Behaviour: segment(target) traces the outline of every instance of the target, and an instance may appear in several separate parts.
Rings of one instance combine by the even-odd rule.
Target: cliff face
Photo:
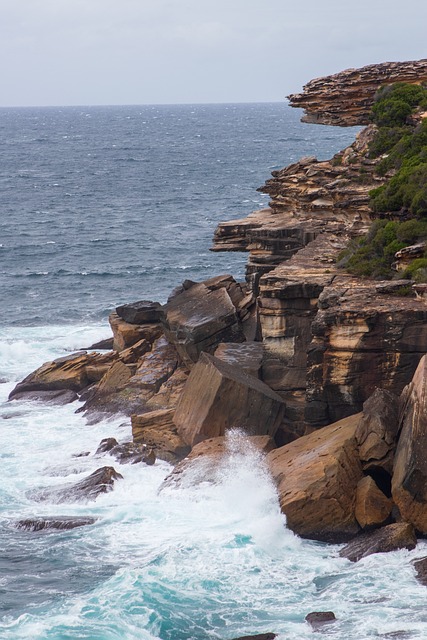
[[[369,124],[369,115],[376,91],[383,85],[398,82],[419,83],[427,80],[427,59],[417,61],[405,62],[388,62],[356,69],[349,69],[331,76],[315,79],[305,85],[302,93],[288,96],[291,106],[303,108],[306,112],[301,121],[309,123],[344,126],[365,125]]]
[[[406,283],[389,284],[353,277],[336,267],[337,257],[350,238],[365,232],[372,221],[369,199],[369,191],[384,180],[375,174],[376,160],[369,159],[367,151],[375,129],[371,124],[359,133],[354,143],[328,161],[305,158],[273,174],[260,190],[271,195],[270,208],[250,214],[246,219],[220,223],[214,237],[213,251],[249,251],[247,281],[257,300],[259,331],[264,344],[263,378],[286,402],[287,408],[281,434],[283,443],[301,435],[307,430],[328,424],[361,410],[363,403],[378,386],[399,394],[412,377],[427,343],[427,306],[422,298],[396,296]],[[303,93],[291,97],[291,106],[303,106],[307,112],[302,121],[347,125],[365,124],[377,90],[384,83],[402,81],[415,83],[427,80],[427,59],[417,62],[387,63],[344,72],[308,83]]]

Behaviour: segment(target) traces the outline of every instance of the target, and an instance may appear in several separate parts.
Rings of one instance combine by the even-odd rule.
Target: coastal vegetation
[[[398,83],[380,88],[372,109],[371,119],[378,129],[369,147],[370,159],[379,159],[375,169],[377,175],[386,178],[386,183],[370,192],[370,203],[373,213],[380,218],[374,222],[366,236],[352,240],[339,259],[339,264],[355,275],[391,279],[397,275],[393,267],[396,252],[415,243],[421,243],[427,239],[427,118],[422,117],[427,108],[427,88],[416,84]],[[427,280],[427,253],[412,262],[400,276],[410,278],[418,282]]]

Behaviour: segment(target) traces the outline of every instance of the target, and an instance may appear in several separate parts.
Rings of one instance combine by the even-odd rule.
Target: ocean
[[[276,104],[254,104],[0,109],[0,435],[0,640],[228,640],[247,634],[275,632],[280,640],[303,640],[324,635],[313,632],[303,618],[311,611],[333,610],[338,620],[323,633],[336,639],[427,638],[426,590],[416,580],[410,560],[427,555],[427,544],[421,541],[415,551],[371,556],[355,564],[338,557],[340,547],[302,540],[287,529],[271,479],[256,452],[241,446],[239,433],[230,434],[227,455],[214,483],[192,484],[191,477],[179,488],[161,486],[172,467],[158,460],[154,466],[119,464],[107,455],[100,458],[93,455],[101,439],[111,435],[124,442],[131,438],[130,420],[119,416],[89,426],[74,404],[61,407],[22,400],[7,402],[8,394],[19,380],[46,361],[68,354],[110,335],[107,316],[119,304],[141,299],[165,301],[169,292],[184,279],[202,280],[225,272],[243,280],[246,255],[209,252],[216,222],[241,217],[268,204],[268,197],[256,191],[272,171],[309,154],[325,159],[354,140],[355,130],[300,124],[298,111]],[[106,463],[124,475],[112,491],[91,502],[38,502],[35,490],[76,482]],[[59,516],[93,516],[96,523],[68,531],[28,531],[16,528],[18,519]]]

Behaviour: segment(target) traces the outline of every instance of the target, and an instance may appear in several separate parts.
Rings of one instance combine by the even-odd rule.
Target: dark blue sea
[[[356,565],[338,557],[339,547],[303,541],[287,530],[274,488],[261,459],[247,447],[243,456],[238,434],[230,435],[229,452],[213,484],[187,482],[184,487],[159,490],[170,465],[119,465],[108,458],[74,457],[82,451],[94,452],[101,438],[112,436],[123,442],[131,438],[130,422],[120,417],[89,426],[72,404],[61,408],[22,400],[6,402],[15,383],[43,363],[110,335],[107,317],[117,304],[144,298],[165,301],[170,290],[184,279],[202,280],[224,272],[243,279],[246,255],[208,251],[217,222],[243,216],[266,205],[269,199],[255,190],[277,169],[308,154],[325,159],[352,141],[356,131],[300,124],[300,113],[283,104],[148,106],[0,109],[0,426],[0,640],[228,640],[250,633],[277,632],[279,640],[304,640],[317,637],[303,620],[309,611],[333,610],[338,618],[328,636],[345,640],[387,637],[427,638],[426,589],[416,582],[410,559],[427,554],[424,542],[416,550],[366,558]],[[110,493],[88,503],[36,502],[34,489],[78,481],[103,464],[112,464],[125,476]],[[70,531],[30,532],[15,528],[18,519],[61,515],[97,517],[95,524]]]

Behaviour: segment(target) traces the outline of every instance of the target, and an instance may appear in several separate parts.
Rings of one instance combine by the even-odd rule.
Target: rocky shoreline
[[[270,208],[253,213],[247,219],[221,223],[215,233],[213,251],[249,251],[246,283],[240,283],[228,274],[200,282],[185,281],[172,292],[166,305],[144,300],[119,307],[109,318],[113,339],[43,365],[16,386],[9,399],[26,397],[52,403],[78,402],[89,423],[115,412],[131,418],[133,443],[103,443],[95,455],[111,454],[121,462],[153,464],[156,457],[177,465],[165,483],[179,483],[188,471],[203,460],[200,473],[206,481],[220,456],[226,455],[225,438],[230,429],[238,428],[248,435],[240,447],[256,447],[271,472],[289,528],[302,537],[327,542],[351,542],[341,552],[353,561],[372,553],[416,546],[416,536],[427,535],[427,392],[427,306],[422,294],[404,298],[396,295],[403,282],[382,282],[353,277],[337,267],[337,257],[350,239],[366,231],[372,219],[368,191],[384,182],[374,171],[377,160],[369,159],[367,149],[375,128],[370,124],[358,134],[355,143],[326,162],[307,157],[275,173],[261,190],[271,196]],[[303,93],[291,97],[291,105],[306,108],[305,121],[343,125],[364,125],[377,88],[388,82],[427,80],[427,60],[415,62],[376,65],[309,82]],[[66,487],[56,496],[82,495],[94,499],[98,493],[108,491],[121,476],[111,467],[103,467],[74,488]],[[50,525],[36,519],[20,526],[36,530]],[[51,526],[67,528],[56,520]]]

